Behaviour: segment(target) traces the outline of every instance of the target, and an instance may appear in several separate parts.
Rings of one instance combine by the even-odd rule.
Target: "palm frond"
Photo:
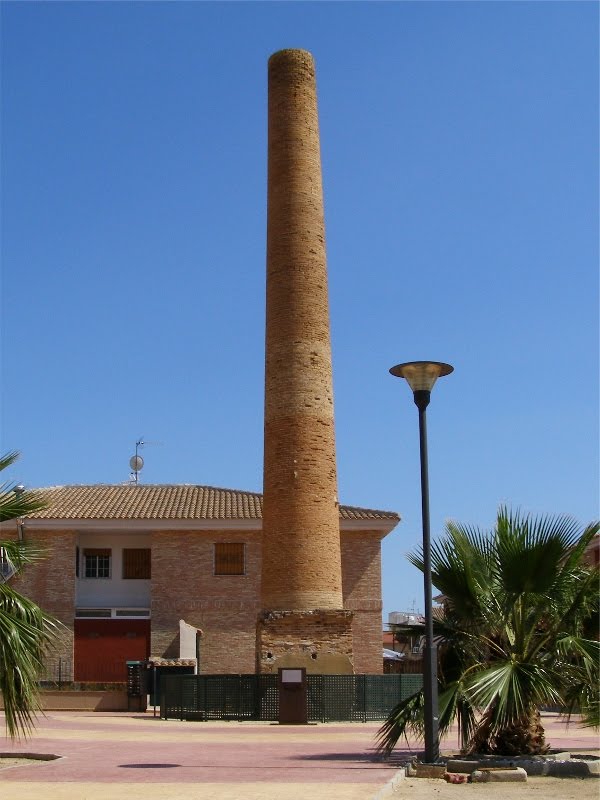
[[[600,728],[600,699],[596,691],[596,696],[589,702],[583,705],[579,705],[581,716],[580,724],[584,727],[591,727],[597,730]]]
[[[16,574],[28,565],[34,564],[47,557],[48,553],[47,548],[28,541],[10,540],[0,540],[0,561],[11,566]]]
[[[28,735],[31,729],[33,716],[38,708],[38,679],[43,666],[44,656],[57,638],[58,625],[52,618],[42,612],[36,604],[21,595],[6,584],[0,584],[0,688],[4,701],[7,731],[11,738],[21,735]]]
[[[46,504],[40,493],[32,491],[25,491],[18,493],[14,493],[14,484],[5,484],[0,485],[0,522],[4,522],[21,517],[27,516],[44,508]]]
[[[439,695],[438,701],[439,713],[439,728],[440,736],[445,736],[456,719],[458,723],[458,732],[462,748],[470,740],[475,730],[477,716],[476,709],[465,694],[461,680],[451,683],[447,683],[445,689]]]
[[[32,601],[20,594],[8,582],[0,582],[0,690],[4,703],[6,729],[10,737],[26,736],[30,733],[36,712],[39,708],[38,682],[48,650],[56,641],[59,629],[59,623],[46,614]],[[41,510],[45,505],[42,497],[34,492],[14,492],[14,484],[4,483],[0,486],[0,523]],[[17,571],[44,556],[42,549],[25,542],[9,540],[0,542],[0,554],[3,565]],[[18,457],[18,453],[12,452],[0,457],[0,471],[14,463]]]
[[[493,732],[513,723],[529,714],[539,706],[560,703],[561,697],[557,686],[555,674],[539,665],[525,664],[512,661],[507,661],[476,672],[466,682],[465,691],[474,705],[493,710],[491,721]]]
[[[389,756],[399,740],[403,735],[408,741],[408,733],[412,734],[419,739],[423,739],[423,720],[424,700],[423,691],[419,691],[399,702],[390,713],[385,722],[376,735],[376,752]]]
[[[510,594],[519,595],[526,593],[542,594],[548,591],[554,584],[561,565],[572,547],[576,546],[580,536],[580,526],[571,518],[564,516],[553,517],[545,516],[538,518],[502,509],[497,520],[496,537],[496,547],[503,588]]]
[[[585,662],[595,665],[598,669],[600,662],[600,642],[596,640],[592,640],[572,635],[573,634],[566,634],[556,640],[556,646],[558,651],[565,657],[571,659],[579,657]]]
[[[20,455],[18,451],[10,451],[4,454],[0,454],[0,471],[2,471],[10,466],[17,461]]]
[[[578,541],[569,549],[568,555],[563,564],[563,571],[569,571],[581,563],[584,554],[587,547],[600,530],[600,522],[596,521],[586,526]]]

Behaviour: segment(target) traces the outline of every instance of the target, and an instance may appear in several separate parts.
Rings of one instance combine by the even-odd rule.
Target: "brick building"
[[[74,681],[113,681],[125,679],[125,661],[151,656],[170,658],[199,656],[201,673],[254,673],[257,669],[256,619],[261,608],[262,524],[262,498],[261,494],[190,485],[96,485],[56,487],[42,490],[49,507],[17,523],[3,524],[3,536],[18,535],[45,548],[46,557],[15,580],[15,587],[61,621],[65,627],[57,654],[73,665]],[[382,672],[380,542],[400,520],[395,513],[345,506],[338,507],[342,566],[343,607],[351,613],[353,669],[358,673]],[[314,672],[319,672],[329,654],[326,640],[307,639],[303,645]]]

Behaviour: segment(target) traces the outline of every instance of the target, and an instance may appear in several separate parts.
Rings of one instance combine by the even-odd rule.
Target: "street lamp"
[[[424,663],[425,763],[435,763],[439,757],[439,721],[437,679],[437,648],[434,643],[433,634],[431,556],[429,502],[426,415],[426,409],[429,404],[431,391],[437,379],[453,372],[453,366],[440,362],[416,361],[396,365],[389,370],[392,375],[406,379],[414,394],[414,401],[418,408],[419,416],[423,549],[425,609],[426,643]]]

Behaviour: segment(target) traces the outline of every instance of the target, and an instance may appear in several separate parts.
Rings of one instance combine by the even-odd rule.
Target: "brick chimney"
[[[257,628],[258,671],[274,671],[280,666],[305,666],[312,672],[352,672],[351,612],[343,610],[328,298],[320,150],[314,61],[310,53],[293,49],[276,52],[269,60],[267,286],[263,519],[262,611]]]

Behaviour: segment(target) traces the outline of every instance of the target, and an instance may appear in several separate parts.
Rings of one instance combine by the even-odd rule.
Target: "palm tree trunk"
[[[535,709],[503,727],[494,735],[490,736],[492,710],[488,711],[481,720],[466,750],[469,755],[477,753],[512,756],[517,755],[533,755],[546,753],[549,748],[545,741],[545,734],[539,711]]]
[[[501,729],[495,737],[495,750],[497,754],[512,755],[525,755],[542,754],[548,752],[548,746],[545,741],[545,735],[539,711],[535,709],[529,714]]]

